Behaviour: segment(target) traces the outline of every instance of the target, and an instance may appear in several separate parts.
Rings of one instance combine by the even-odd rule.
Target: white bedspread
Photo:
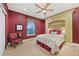
[[[51,48],[51,52],[52,54],[59,51],[59,47],[64,41],[64,35],[60,35],[54,34],[56,35],[48,34],[41,34],[43,35],[38,35],[36,39],[41,42],[45,44]]]

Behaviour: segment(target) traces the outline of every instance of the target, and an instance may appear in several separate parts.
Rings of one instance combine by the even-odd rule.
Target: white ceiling
[[[42,12],[37,14],[36,12],[40,10],[39,8],[35,6],[35,3],[9,3],[7,4],[9,9],[14,11],[28,15],[42,19],[45,19],[46,18],[54,15],[62,12],[68,10],[79,6],[79,3],[51,3],[49,7],[47,8],[54,9],[54,11],[49,12],[51,11],[47,12],[46,17]],[[24,10],[25,7],[26,10]]]

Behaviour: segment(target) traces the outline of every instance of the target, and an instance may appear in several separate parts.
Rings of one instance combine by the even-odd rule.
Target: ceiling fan
[[[34,5],[41,9],[42,10],[40,10],[35,13],[39,13],[42,12],[45,16],[46,14],[46,12],[49,11],[53,11],[55,9],[48,9],[48,8],[50,4],[51,3],[38,3],[40,4],[36,4]]]

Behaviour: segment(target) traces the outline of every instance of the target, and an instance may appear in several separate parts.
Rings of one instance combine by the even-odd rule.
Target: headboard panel
[[[53,33],[51,32],[56,32],[56,34],[61,34],[61,30],[49,30],[49,34]]]

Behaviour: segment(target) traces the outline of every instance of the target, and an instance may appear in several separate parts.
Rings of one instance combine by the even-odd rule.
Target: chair
[[[15,45],[19,43],[23,41],[22,40],[21,38],[18,38],[17,33],[10,33],[10,38],[11,46],[15,48],[17,46]]]

